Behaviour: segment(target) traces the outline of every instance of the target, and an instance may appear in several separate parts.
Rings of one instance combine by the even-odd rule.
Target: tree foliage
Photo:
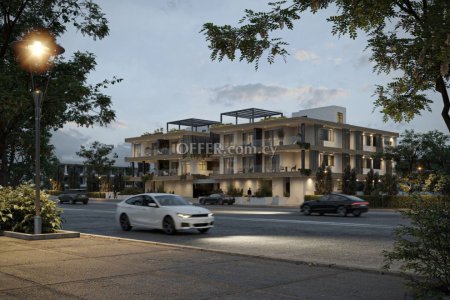
[[[57,37],[63,35],[67,30],[69,25],[73,25],[80,33],[100,40],[109,34],[108,23],[99,6],[90,0],[51,0],[47,1],[29,0],[13,0],[0,3],[0,168],[0,184],[18,184],[20,178],[12,176],[17,168],[22,164],[22,172],[29,175],[33,172],[33,164],[29,162],[34,160],[34,104],[32,100],[30,75],[20,69],[12,51],[11,43],[22,38],[31,31],[43,28]],[[52,146],[48,145],[52,131],[61,128],[69,121],[81,126],[105,125],[114,120],[115,114],[111,107],[111,98],[103,93],[103,89],[121,80],[115,78],[95,84],[88,83],[88,76],[96,67],[95,56],[91,53],[76,52],[71,58],[60,57],[54,60],[51,69],[43,74],[35,75],[36,86],[48,89],[43,102],[41,124],[41,159],[43,167],[52,156]],[[44,168],[43,172],[50,172]]]
[[[113,166],[115,162],[115,158],[119,156],[115,153],[111,153],[115,146],[103,144],[97,141],[94,141],[89,148],[82,145],[80,151],[76,152],[77,155],[85,159],[84,164],[87,168],[89,173],[95,172],[98,175],[107,175],[108,172],[111,171]]]
[[[450,295],[450,203],[443,200],[439,201],[418,198],[412,209],[403,211],[401,213],[411,221],[411,225],[404,225],[394,230],[395,238],[394,248],[390,251],[384,251],[385,263],[384,268],[389,269],[392,264],[398,260],[401,264],[401,270],[405,273],[409,286],[417,292],[417,296],[439,298],[445,295]],[[418,276],[411,276],[407,274],[411,272]]]
[[[327,194],[331,193],[333,190],[332,171],[330,167],[326,167],[323,163],[318,169],[316,172],[315,189],[315,193],[320,195]]]
[[[450,140],[450,136],[444,134],[438,131],[431,131],[424,133],[418,133],[413,130],[405,130],[400,136],[399,144],[395,147],[389,147],[383,155],[384,159],[394,159],[396,162],[396,172],[403,176],[407,177],[412,175],[420,170],[425,173],[432,172],[443,172],[445,173],[450,171],[450,147],[448,143]]]
[[[450,132],[450,102],[448,94],[450,71],[450,4],[449,0],[394,0],[384,1],[362,0],[285,0],[268,4],[268,12],[257,12],[247,9],[239,22],[239,26],[235,27],[229,25],[219,26],[212,23],[204,23],[202,31],[205,35],[211,51],[211,59],[220,61],[225,58],[233,60],[240,54],[239,60],[254,63],[257,70],[260,58],[266,53],[268,63],[274,63],[275,57],[280,56],[285,59],[288,54],[287,48],[288,44],[279,37],[273,37],[274,32],[285,29],[292,30],[296,21],[300,19],[302,13],[308,12],[315,13],[320,10],[332,7],[337,9],[337,13],[326,20],[333,24],[332,34],[347,35],[354,39],[361,31],[368,35],[367,48],[371,50],[371,61],[375,63],[374,71],[387,74],[394,73],[400,75],[384,86],[378,85],[375,92],[377,98],[374,103],[384,115],[385,122],[389,117],[396,122],[409,121],[424,110],[430,110],[431,99],[427,96],[426,91],[434,90],[441,94],[443,105],[442,116]]]

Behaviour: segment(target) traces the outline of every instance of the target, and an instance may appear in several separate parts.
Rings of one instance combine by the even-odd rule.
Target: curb
[[[79,238],[81,233],[72,231],[57,230],[57,231],[53,233],[35,234],[30,234],[18,232],[8,231],[0,231],[0,236],[2,236],[24,240],[30,241],[41,240],[59,239],[72,238]]]
[[[343,265],[322,263],[288,259],[284,258],[278,258],[261,255],[255,255],[236,252],[231,252],[222,250],[212,249],[208,249],[199,247],[166,243],[152,241],[148,241],[126,238],[117,237],[85,233],[81,233],[81,236],[109,239],[118,240],[118,241],[135,242],[153,245],[164,246],[175,248],[185,249],[199,251],[238,256],[252,258],[267,260],[278,262],[282,262],[294,264],[299,265],[304,265],[312,267],[322,267],[348,271],[356,271],[380,275],[390,275],[399,277],[403,274],[399,271],[383,271],[374,269],[358,267],[352,267]]]

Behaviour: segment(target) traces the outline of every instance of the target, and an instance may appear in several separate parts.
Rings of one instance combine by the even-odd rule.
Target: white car
[[[160,193],[146,193],[133,196],[128,198],[117,205],[116,214],[116,219],[123,230],[128,231],[135,227],[144,227],[148,228],[161,229],[168,234],[175,234],[177,230],[197,229],[201,233],[206,233],[214,224],[214,214],[207,209],[200,207],[194,206],[188,201],[179,195]]]

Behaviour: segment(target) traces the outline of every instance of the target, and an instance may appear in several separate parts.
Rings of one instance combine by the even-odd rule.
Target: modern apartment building
[[[346,109],[335,105],[293,113],[291,118],[277,112],[253,108],[223,113],[220,115],[221,122],[195,119],[188,119],[167,123],[167,133],[156,133],[126,139],[132,146],[132,156],[125,159],[135,167],[136,181],[144,174],[151,174],[146,184],[146,190],[164,190],[190,197],[196,197],[220,188],[226,192],[229,188],[242,189],[246,195],[249,188],[255,193],[262,185],[271,186],[272,194],[280,204],[301,204],[305,195],[314,193],[314,186],[315,171],[323,164],[332,168],[335,189],[339,191],[341,175],[347,164],[357,171],[359,179],[363,180],[365,175],[372,168],[381,175],[392,171],[395,162],[372,158],[373,154],[383,151],[386,146],[395,146],[398,133],[346,124]],[[233,123],[224,123],[224,117],[232,118]],[[169,130],[169,125],[178,125],[178,128]],[[242,119],[246,119],[246,123],[238,123]]]

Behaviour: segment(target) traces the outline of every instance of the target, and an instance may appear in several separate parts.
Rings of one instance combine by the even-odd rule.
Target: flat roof
[[[261,118],[274,116],[278,115],[283,116],[283,113],[280,112],[267,110],[263,109],[253,108],[247,108],[249,109],[244,109],[233,111],[221,113],[221,123],[222,121],[222,117],[225,116],[235,117],[236,119],[236,124],[237,122],[237,118],[243,118],[248,119],[253,123],[255,118]]]

